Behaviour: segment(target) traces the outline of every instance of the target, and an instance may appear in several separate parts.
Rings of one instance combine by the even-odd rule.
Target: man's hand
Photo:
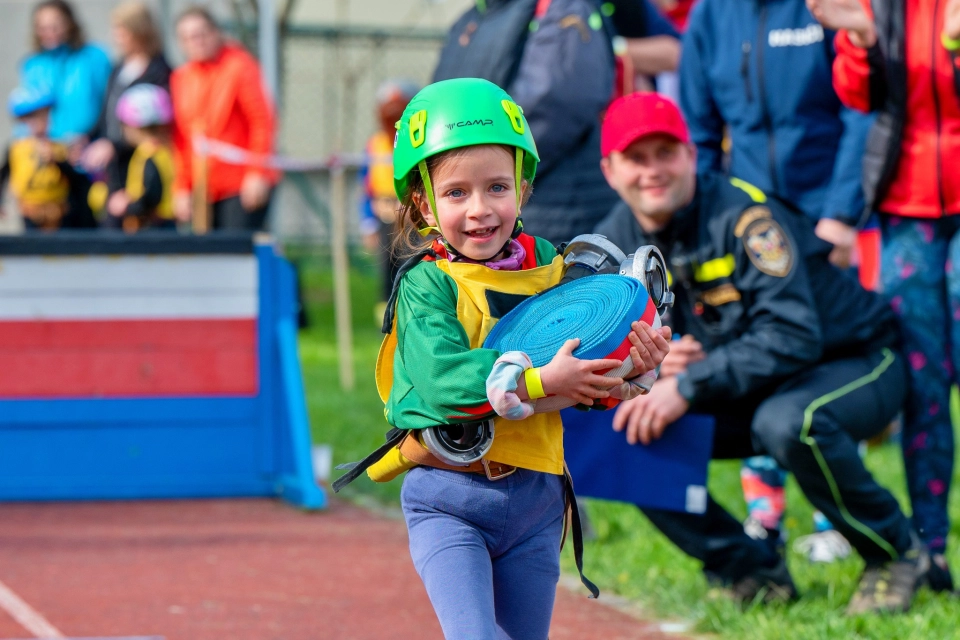
[[[662,435],[666,427],[684,415],[689,408],[689,402],[678,392],[676,376],[657,381],[648,394],[620,403],[616,410],[613,421],[614,431],[626,431],[627,442],[632,445],[638,442],[647,445]]]
[[[949,0],[945,9],[944,26],[943,33],[949,38],[953,40],[960,40],[960,0]]]
[[[661,379],[679,374],[687,369],[691,363],[703,360],[706,356],[701,343],[688,333],[677,340],[671,342],[669,354],[664,358],[660,371]]]
[[[859,0],[806,0],[807,7],[822,26],[835,31],[847,30],[851,43],[860,48],[866,49],[872,47],[876,42],[876,30],[874,22],[867,14]]]
[[[815,232],[818,237],[835,245],[829,256],[829,262],[842,269],[849,268],[857,238],[857,232],[855,228],[833,219],[823,218],[817,224]]]
[[[262,175],[255,173],[247,173],[244,178],[241,185],[240,196],[241,205],[248,212],[254,211],[264,206],[267,202],[269,198],[271,185]]]
[[[578,338],[566,341],[551,361],[540,369],[541,380],[544,392],[550,395],[563,396],[588,406],[593,406],[593,399],[610,397],[608,389],[622,384],[624,379],[617,377],[607,377],[593,372],[600,370],[609,370],[621,366],[622,361],[615,359],[581,360],[572,355],[581,342]]]
[[[663,362],[671,349],[670,339],[673,331],[668,327],[662,327],[658,330],[653,328],[645,322],[639,321],[631,324],[632,332],[627,336],[632,345],[630,355],[634,368],[625,377],[629,379],[642,375],[654,369]]]

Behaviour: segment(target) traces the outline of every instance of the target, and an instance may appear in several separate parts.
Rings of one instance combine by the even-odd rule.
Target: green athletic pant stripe
[[[802,442],[810,447],[828,483],[835,503],[845,521],[852,527],[861,533],[887,552],[893,560],[897,560],[899,556],[898,552],[875,532],[854,518],[847,509],[844,503],[834,477],[820,451],[815,439],[809,434],[815,412],[826,405],[854,391],[875,381],[894,363],[895,359],[894,353],[887,348],[883,349],[884,358],[871,373],[851,382],[832,392],[816,399],[804,409],[804,420],[800,438]]]

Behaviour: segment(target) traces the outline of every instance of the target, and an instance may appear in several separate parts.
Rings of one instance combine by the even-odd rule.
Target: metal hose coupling
[[[649,295],[659,311],[665,307],[674,305],[675,294],[669,290],[669,283],[666,263],[659,249],[652,245],[644,245],[628,256],[620,263],[619,274],[631,277],[643,283]]]
[[[423,443],[431,453],[442,461],[453,466],[466,466],[481,459],[491,448],[494,436],[494,420],[479,421],[438,426],[422,429],[421,434]]]
[[[620,265],[626,257],[620,249],[603,235],[595,234],[583,234],[575,237],[567,244],[563,251],[564,265],[564,274],[560,284],[565,283],[584,276],[598,274],[615,274],[619,272]]]

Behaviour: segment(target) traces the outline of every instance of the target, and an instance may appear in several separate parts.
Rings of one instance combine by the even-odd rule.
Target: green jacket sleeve
[[[412,270],[401,281],[397,304],[397,350],[394,373],[394,384],[387,408],[397,410],[396,419],[400,428],[418,428],[460,421],[491,418],[495,415],[487,399],[486,380],[500,352],[488,349],[470,349],[468,338],[457,316],[457,287],[454,280],[427,261]]]

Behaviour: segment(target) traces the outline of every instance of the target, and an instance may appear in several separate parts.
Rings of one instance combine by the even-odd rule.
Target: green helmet
[[[501,144],[517,148],[517,191],[519,199],[520,188],[519,179],[533,182],[539,158],[533,138],[521,109],[504,90],[489,81],[476,78],[462,78],[436,82],[424,88],[409,102],[398,124],[394,152],[394,181],[396,193],[401,200],[407,195],[409,173],[419,165],[425,184],[430,185],[425,163],[429,157],[445,151],[467,146],[486,144]],[[432,189],[428,188],[428,197],[434,206]]]

